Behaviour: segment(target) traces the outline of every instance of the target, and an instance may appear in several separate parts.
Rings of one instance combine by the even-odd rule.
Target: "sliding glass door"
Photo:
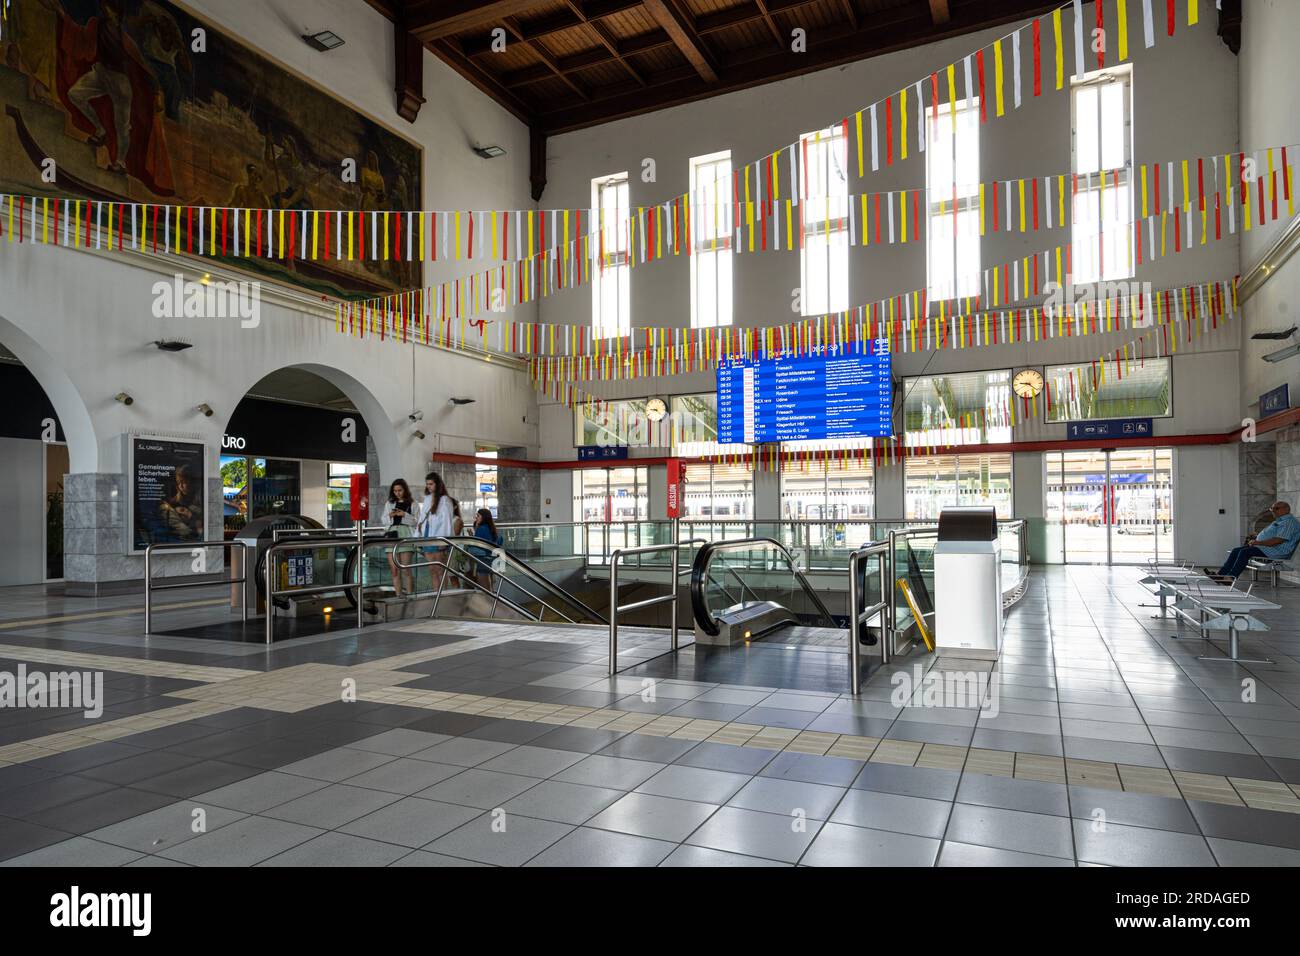
[[[1125,448],[1107,451],[1090,449],[1047,453],[1045,457],[1045,513],[1048,531],[1048,561],[1057,563],[1134,564],[1169,558],[1174,554],[1172,516],[1173,494],[1172,449]]]

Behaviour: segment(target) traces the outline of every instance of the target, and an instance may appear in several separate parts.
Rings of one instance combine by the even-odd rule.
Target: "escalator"
[[[697,643],[722,646],[761,640],[788,645],[826,646],[843,651],[848,633],[801,570],[799,570],[788,548],[770,537],[708,543],[698,551],[691,572],[692,611],[696,625]]]

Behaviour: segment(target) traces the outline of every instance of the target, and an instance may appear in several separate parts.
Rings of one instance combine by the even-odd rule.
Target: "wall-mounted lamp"
[[[315,33],[302,35],[302,39],[310,46],[320,52],[327,52],[344,44],[344,40],[332,31],[325,30]]]
[[[502,147],[498,145],[490,145],[484,146],[476,145],[472,147],[474,153],[482,158],[488,159],[497,158],[506,155],[506,150]]]
[[[416,440],[421,441],[425,440],[426,437],[423,431],[417,429],[413,432],[413,436]]]
[[[115,401],[128,406],[134,403],[134,398],[125,392],[119,392],[114,397]]]
[[[155,340],[153,344],[161,351],[172,352],[179,352],[188,349],[192,347],[192,343],[181,340],[173,339],[164,339],[162,340]]]
[[[471,404],[476,402],[476,399],[472,398],[456,397],[451,397],[448,402],[454,406],[461,406]]]
[[[196,410],[206,417],[211,417],[214,413],[214,409],[206,403],[202,403],[196,407]]]
[[[422,410],[416,409],[411,412],[408,416],[409,421],[413,423],[421,421],[423,417],[423,413]]]

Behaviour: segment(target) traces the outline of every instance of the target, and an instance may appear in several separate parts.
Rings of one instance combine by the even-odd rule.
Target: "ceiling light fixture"
[[[472,147],[475,154],[482,158],[489,159],[497,158],[506,155],[506,150],[502,147],[498,145],[490,145],[484,146],[476,145]]]
[[[310,34],[302,34],[302,39],[310,46],[320,52],[327,52],[343,45],[345,41],[335,33],[329,30],[325,30]]]
[[[192,343],[181,340],[169,339],[163,339],[161,340],[155,340],[153,343],[159,350],[169,352],[178,352],[183,351],[192,347]]]

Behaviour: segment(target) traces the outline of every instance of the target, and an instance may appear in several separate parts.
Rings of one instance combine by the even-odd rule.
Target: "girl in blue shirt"
[[[497,530],[490,510],[481,507],[475,513],[473,529],[474,537],[495,548],[503,547],[503,539]],[[487,590],[491,589],[492,576],[491,551],[486,548],[472,547],[469,549],[476,559],[475,576],[479,584]]]

